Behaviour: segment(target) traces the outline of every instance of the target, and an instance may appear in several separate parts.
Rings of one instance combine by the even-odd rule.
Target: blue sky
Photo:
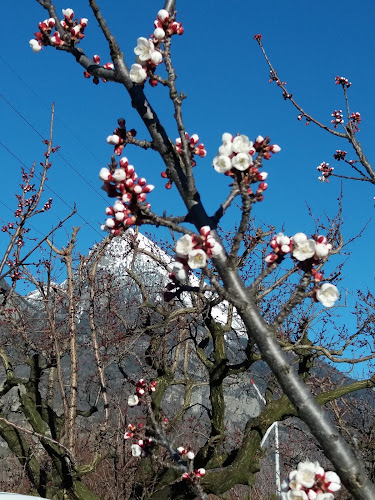
[[[211,165],[223,132],[242,133],[253,139],[259,134],[270,136],[283,150],[266,165],[269,186],[264,202],[254,208],[255,215],[289,234],[314,231],[313,221],[308,217],[307,203],[315,216],[335,213],[341,183],[333,178],[329,184],[319,184],[315,167],[325,160],[340,171],[342,164],[334,165],[333,154],[336,149],[349,149],[346,143],[310,125],[306,126],[297,120],[297,113],[281,96],[280,90],[268,82],[268,68],[252,35],[262,32],[265,48],[279,74],[302,107],[323,122],[329,124],[332,110],[344,108],[342,90],[334,84],[335,75],[346,76],[352,83],[349,93],[352,111],[359,111],[363,117],[358,137],[370,162],[375,155],[372,122],[375,107],[373,55],[375,51],[373,31],[374,3],[365,0],[357,10],[350,1],[283,2],[272,0],[265,4],[243,1],[207,0],[203,2],[177,1],[177,19],[183,23],[186,34],[173,40],[173,52],[179,90],[188,96],[183,108],[186,129],[191,133],[198,133],[209,154],[196,166],[197,182],[208,211],[214,211],[228,191],[228,179],[214,172]],[[128,128],[136,128],[139,139],[149,137],[131,106],[125,90],[112,83],[94,85],[83,77],[83,69],[68,55],[47,47],[37,55],[30,50],[28,41],[47,14],[36,1],[27,0],[19,14],[19,4],[10,1],[6,7],[8,23],[3,23],[2,38],[0,97],[1,135],[0,156],[3,178],[0,189],[1,217],[6,223],[13,215],[6,207],[14,207],[20,161],[27,165],[43,160],[44,147],[37,132],[47,137],[51,103],[56,103],[54,142],[61,146],[60,155],[55,155],[49,178],[46,198],[53,197],[53,210],[32,223],[43,235],[77,203],[78,213],[70,225],[82,225],[78,249],[84,252],[102,237],[99,227],[105,219],[104,210],[107,204],[98,177],[99,170],[109,161],[112,150],[104,140],[115,129],[118,116],[126,117]],[[128,65],[132,65],[137,37],[151,34],[156,13],[163,5],[151,0],[139,2],[102,2],[102,12],[125,54]],[[160,175],[163,166],[156,154],[128,147],[124,152],[138,172],[157,188],[148,198],[154,211],[182,214],[183,208],[174,189],[166,191]],[[343,185],[344,201],[345,237],[354,236],[374,215],[374,188],[363,183],[347,183]],[[342,285],[353,291],[374,285],[373,266],[367,257],[373,241],[374,223],[371,219],[363,237],[352,244],[353,253],[346,266],[346,278]],[[85,0],[77,0],[70,3],[55,1],[57,9],[72,7],[78,17],[88,17],[89,23],[81,46],[88,55],[100,54],[103,63],[109,61],[108,49]],[[146,92],[172,139],[178,136],[165,89],[147,87]],[[59,245],[66,244],[68,227],[55,237]],[[231,224],[232,213],[225,223],[227,227]],[[7,243],[2,235],[2,247]]]

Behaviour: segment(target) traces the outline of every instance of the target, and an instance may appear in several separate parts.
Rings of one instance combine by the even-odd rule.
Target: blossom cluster
[[[200,236],[193,234],[194,235],[186,234],[177,241],[175,251],[176,251],[177,259],[173,266],[172,274],[180,281],[184,281],[191,269],[196,269],[205,267],[207,262],[207,258],[216,256],[223,251],[221,246],[210,233],[211,231],[210,226],[205,226],[200,229]]]
[[[167,10],[161,9],[158,13],[154,25],[155,28],[153,34],[149,39],[143,37],[137,38],[137,45],[134,49],[134,52],[137,57],[135,64],[131,66],[130,75],[131,81],[142,86],[150,76],[149,82],[151,86],[156,86],[158,83],[154,76],[155,68],[164,61],[160,48],[166,37],[175,34],[181,35],[184,31],[182,25],[174,20],[173,15],[172,18]]]
[[[126,129],[126,123],[124,118],[118,118],[118,127],[114,130],[113,134],[108,136],[106,140],[108,144],[114,145],[114,154],[118,156],[121,155],[124,148],[127,142],[136,136],[136,130],[132,129],[128,131]]]
[[[302,462],[298,464],[297,469],[290,472],[289,478],[283,481],[281,488],[281,500],[334,500],[334,494],[341,489],[341,482],[339,477],[334,471],[326,471],[320,466],[318,462]]]
[[[342,110],[334,110],[331,116],[334,118],[331,121],[332,124],[334,124],[334,128],[337,128],[339,124],[343,124],[344,122],[343,117]]]
[[[200,479],[206,474],[206,470],[203,468],[199,468],[199,469],[191,471],[190,473],[186,472],[181,475],[182,479],[189,481],[193,481],[199,479]]]
[[[134,406],[138,406],[140,405],[142,401],[142,397],[148,392],[149,393],[155,392],[156,388],[156,382],[152,381],[148,384],[146,380],[144,379],[139,379],[136,383],[136,394],[134,395],[129,396],[128,401],[128,405],[132,407]]]
[[[114,70],[114,66],[112,62],[108,62],[103,65],[103,68],[110,70]],[[93,60],[95,64],[99,65],[100,63],[100,56],[96,54],[96,55],[93,56]],[[86,70],[83,74],[85,78],[89,79],[92,75]],[[97,85],[99,83],[99,79],[97,76],[93,76],[93,83]],[[105,78],[101,78],[102,82],[105,83],[108,81]]]
[[[337,85],[342,85],[344,89],[345,88],[348,89],[351,85],[351,83],[347,78],[343,77],[336,76],[335,79],[336,86]]]
[[[196,134],[194,134],[190,137],[188,133],[185,132],[185,136],[188,142],[188,146],[190,151],[193,166],[197,165],[193,159],[194,155],[196,155],[202,158],[206,156],[207,152],[205,148],[203,143],[199,143],[199,136]],[[181,138],[176,138],[176,150],[178,154],[182,154],[182,143]]]
[[[329,182],[328,178],[331,176],[334,169],[334,167],[330,167],[329,164],[330,163],[322,162],[317,168],[318,171],[321,172],[321,176],[317,177],[320,182]]]
[[[304,233],[299,232],[292,237],[286,237],[283,233],[279,233],[272,238],[270,245],[274,252],[270,254],[265,259],[267,263],[271,264],[276,261],[279,257],[283,257],[290,252],[295,259],[301,262],[311,259],[317,261],[327,257],[332,247],[325,237],[321,235],[317,236],[313,239],[308,239]]]
[[[255,194],[249,186],[248,190],[248,194],[252,196],[258,201],[262,201],[263,197],[262,193],[269,187],[265,181],[268,175],[267,172],[259,172],[259,166],[255,166],[253,158],[256,153],[260,156],[267,160],[271,158],[271,153],[278,153],[281,149],[277,144],[269,145],[269,139],[259,135],[253,143],[246,135],[238,135],[234,136],[229,133],[222,134],[222,144],[219,148],[218,153],[213,160],[214,169],[219,173],[223,173],[227,175],[232,176],[239,172],[243,172],[245,177],[246,182],[250,183],[260,182]]]
[[[111,170],[107,168],[102,168],[99,175],[100,179],[105,182],[103,187],[110,197],[116,197],[117,199],[112,207],[107,207],[106,214],[110,216],[102,227],[102,229],[117,235],[125,228],[126,229],[130,226],[136,224],[138,225],[142,223],[142,219],[138,217],[139,204],[146,201],[147,194],[154,189],[154,185],[148,184],[144,177],[138,178],[133,165],[130,165],[126,157],[122,157],[119,162],[119,169],[112,166]],[[148,202],[145,207],[151,207]],[[117,166],[116,161],[113,165]]]
[[[359,112],[353,112],[350,116],[350,121],[353,131],[353,132],[357,132],[360,130],[358,126],[360,124],[361,120],[361,116]]]
[[[34,33],[36,39],[31,39],[29,42],[30,46],[35,54],[41,51],[43,46],[53,45],[54,46],[61,46],[67,42],[60,38],[60,34],[57,30],[51,35],[52,30],[55,26],[56,23],[54,18],[49,18],[39,23],[39,32]],[[64,29],[65,33],[69,38],[69,42],[77,43],[80,40],[84,38],[84,30],[88,23],[88,18],[74,19],[74,11],[70,8],[62,9],[62,13],[64,17],[60,22],[62,28]]]
[[[328,242],[326,237],[321,235],[315,236],[311,240],[303,233],[296,233],[293,237],[289,237],[281,233],[279,233],[272,238],[270,245],[273,250],[273,252],[266,256],[265,261],[269,267],[274,263],[280,263],[286,254],[291,254],[293,258],[299,262],[308,262],[312,268],[322,260],[327,258],[333,246]],[[326,307],[332,307],[339,297],[339,293],[336,286],[325,282],[321,287],[314,290],[315,298]],[[319,283],[323,278],[322,273],[316,271],[316,269],[312,269],[313,278],[315,283]]]
[[[347,151],[337,150],[333,156],[337,161],[344,160],[345,160],[347,153]]]
[[[209,226],[205,226],[200,229],[199,235],[191,235],[187,234],[180,238],[176,243],[176,260],[173,264],[172,271],[169,276],[171,282],[167,284],[166,291],[164,294],[164,301],[169,302],[180,293],[180,282],[186,280],[191,270],[205,267],[207,263],[207,259],[219,255],[223,250],[222,246],[214,238],[211,234],[211,230]]]
[[[131,452],[132,456],[137,457],[143,457],[148,456],[152,453],[152,449],[155,445],[155,441],[150,437],[145,437],[145,427],[143,423],[140,423],[136,426],[130,423],[128,426],[128,431],[125,432],[124,437],[125,440],[133,439],[133,442],[131,446]]]
[[[202,158],[206,156],[207,152],[203,143],[199,143],[199,136],[196,134],[194,134],[190,137],[188,133],[185,132],[185,136],[187,141],[188,147],[188,152],[190,155],[192,167],[196,166],[196,162],[193,157],[196,155]],[[180,156],[182,153],[182,143],[181,138],[177,138],[175,143],[176,145],[176,151]],[[166,189],[171,189],[172,185],[172,181],[170,180],[165,184]],[[169,177],[166,171],[161,172],[161,176],[166,179]]]
[[[184,472],[181,477],[185,480],[189,481],[193,481],[201,478],[206,474],[206,470],[204,468],[200,468],[196,470],[192,470],[191,472]],[[194,452],[192,450],[188,449],[188,450],[183,447],[180,447],[176,449],[180,456],[191,461],[194,460],[195,456]]]
[[[298,120],[301,121],[302,121],[303,118],[305,118],[305,125],[309,125],[311,121],[311,118],[308,116],[302,113],[300,113],[297,117]]]

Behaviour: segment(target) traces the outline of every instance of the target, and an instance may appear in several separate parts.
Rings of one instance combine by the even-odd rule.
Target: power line
[[[107,198],[103,197],[101,193],[93,187],[79,171],[59,152],[57,154],[83,181],[98,195],[108,204]],[[34,131],[44,140],[45,138],[14,106],[0,93],[0,96],[8,106],[18,114],[22,120],[24,120],[27,125]]]

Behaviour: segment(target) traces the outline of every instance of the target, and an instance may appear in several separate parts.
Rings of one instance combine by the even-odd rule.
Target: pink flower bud
[[[187,457],[189,460],[193,460],[195,456],[194,452],[190,451],[187,453]]]
[[[277,260],[277,255],[273,253],[270,254],[265,257],[265,262],[270,265],[271,264]]]
[[[134,216],[132,216],[125,220],[125,222],[126,226],[130,226],[134,224],[135,224],[136,220],[136,217]]]
[[[206,473],[205,469],[203,468],[198,469],[195,473],[196,477],[201,478],[199,477],[203,477]]]
[[[211,229],[210,230],[210,226],[204,226],[200,228],[199,233],[203,236],[207,237],[210,233]]]
[[[157,27],[154,31],[154,35],[155,39],[160,40],[161,40],[165,38],[165,32],[161,27]]]
[[[134,174],[135,170],[134,166],[132,165],[127,165],[126,170],[128,176],[130,177]],[[127,162],[127,159],[126,160]]]
[[[129,193],[124,193],[122,197],[122,202],[125,203],[130,203],[132,199],[132,195]]]
[[[88,23],[88,19],[86,18],[81,18],[79,22],[84,29],[86,27]]]
[[[112,207],[107,207],[105,211],[106,215],[114,215],[114,211]]]
[[[261,181],[265,181],[267,179],[268,175],[268,173],[266,172],[259,172],[257,176],[257,180]]]
[[[122,210],[124,210],[124,206],[122,202],[119,200],[118,200],[114,203],[113,208],[114,212],[124,211]]]
[[[115,182],[120,182],[126,179],[126,175],[125,171],[121,169],[118,169],[113,172],[112,177]]]
[[[100,62],[100,56],[98,55],[94,55],[93,57],[93,61],[97,64],[101,63]]]
[[[120,137],[117,135],[109,135],[106,140],[108,144],[118,145],[120,142]]]
[[[106,227],[110,229],[114,228],[115,224],[115,220],[110,218],[106,220],[105,225]]]
[[[199,142],[199,136],[197,134],[193,134],[190,139],[190,144],[194,146],[195,145]]]
[[[145,193],[141,193],[137,195],[137,200],[142,203],[143,202],[146,200],[146,195]]]
[[[142,193],[142,187],[139,185],[135,185],[133,190],[135,194],[139,194]]]
[[[152,191],[156,187],[153,185],[149,184],[143,187],[143,191],[144,193],[148,193]]]
[[[325,236],[321,235],[319,235],[316,240],[317,243],[321,243],[326,244],[327,242],[327,240]]]
[[[260,135],[255,139],[255,141],[258,145],[259,144],[263,143],[264,139],[264,137]]]
[[[74,37],[78,37],[76,36],[80,33],[81,27],[80,25],[78,25],[74,26],[71,30],[71,35]]]
[[[117,212],[115,215],[115,217],[116,221],[121,222],[123,222],[125,220],[126,216],[124,212]]]
[[[62,9],[62,13],[67,21],[73,19],[74,15],[74,13],[73,9],[69,8],[65,9]]]
[[[104,167],[104,168],[101,169],[99,174],[99,178],[104,181],[108,181],[112,180],[112,176],[109,170],[109,169]]]
[[[271,145],[270,147],[270,151],[275,154],[281,151],[281,149],[278,145],[274,144],[276,145]]]
[[[143,177],[142,177],[138,179],[138,185],[142,186],[146,185],[147,182],[145,178]]]
[[[129,178],[128,178],[125,183],[126,187],[130,188],[133,187],[134,183],[133,179]]]
[[[181,479],[188,480],[189,480],[190,476],[189,474],[190,473],[184,472],[181,477],[183,478]]]
[[[169,12],[167,10],[163,9],[159,10],[159,11],[157,15],[157,18],[163,23],[169,19]]]

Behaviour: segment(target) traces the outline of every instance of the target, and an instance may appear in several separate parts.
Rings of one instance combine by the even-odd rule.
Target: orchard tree
[[[348,339],[338,329],[336,339],[324,340],[331,316],[322,314],[321,306],[331,309],[339,297],[338,287],[323,275],[323,268],[342,248],[339,218],[329,221],[329,232],[318,231],[311,238],[301,231],[291,236],[263,227],[254,228],[253,212],[267,188],[263,163],[281,150],[266,137],[224,133],[212,165],[230,183],[228,195],[213,215],[206,212],[196,185],[193,167],[207,153],[197,134],[188,135],[184,125],[182,107],[185,95],[176,88],[176,77],[170,47],[175,36],[183,35],[183,24],[176,18],[175,1],[169,0],[157,14],[151,38],[139,37],[135,48],[136,62],[126,61],[95,0],[88,2],[109,45],[112,62],[101,65],[99,55],[90,59],[80,47],[88,19],[76,17],[72,8],[64,9],[62,20],[51,1],[37,1],[49,14],[29,44],[35,53],[47,46],[72,54],[89,78],[123,84],[152,140],[139,140],[122,118],[106,142],[114,146],[114,157],[99,173],[108,196],[115,199],[103,227],[111,236],[91,254],[78,262],[74,273],[73,250],[78,228],[65,248],[57,248],[49,238],[46,242],[51,253],[66,264],[67,282],[61,287],[54,284],[46,262],[47,279],[36,279],[17,252],[17,238],[8,226],[10,249],[16,256],[10,268],[35,283],[44,312],[26,305],[17,295],[7,296],[3,307],[12,305],[5,322],[16,340],[1,353],[6,379],[2,392],[3,396],[16,387],[21,411],[29,425],[1,416],[1,435],[26,469],[28,477],[41,496],[96,498],[90,474],[113,470],[115,496],[162,498],[208,498],[209,493],[220,495],[235,486],[253,484],[262,439],[272,423],[298,416],[307,426],[338,473],[327,472],[314,461],[301,461],[282,486],[284,498],[330,499],[340,488],[340,479],[354,498],[370,500],[375,492],[359,460],[332,423],[321,406],[353,391],[375,386],[373,378],[315,392],[309,377],[318,358],[354,363],[373,356],[366,351],[365,331],[373,320],[368,318]],[[224,387],[233,382],[242,385],[250,368],[263,359],[273,373],[266,394],[266,405],[259,415],[249,417],[235,442],[226,429],[225,411],[228,398]],[[166,188],[177,189],[186,207],[186,214],[179,217],[153,213],[146,197],[154,189],[124,155],[122,150],[130,145],[159,153],[165,165]],[[115,276],[105,274],[99,263],[111,241],[122,238],[124,232],[133,256],[123,275],[139,290],[134,301],[123,305]],[[169,261],[153,247],[147,249],[128,228],[144,225],[164,226],[177,235],[174,261]],[[144,93],[147,80],[151,86],[164,85],[174,108],[174,116],[179,136],[175,144],[169,138],[152,105]],[[79,387],[80,350],[86,347],[80,341],[77,322],[78,313],[87,315],[90,353],[96,376]],[[138,256],[146,256],[170,273],[162,298],[134,266]],[[195,415],[190,435],[187,426],[194,388],[208,386],[208,400],[201,404],[203,421],[210,422],[198,433]],[[350,141],[369,178],[371,172],[354,136],[360,117],[351,115],[342,136]],[[226,239],[219,228],[229,209],[237,202],[241,207],[240,223]],[[168,416],[168,393],[181,394],[181,404]],[[130,414],[124,440],[131,443],[131,461],[120,438],[126,412]],[[345,358],[345,349],[361,345],[364,355],[354,360]],[[26,378],[15,374],[11,361],[30,365]],[[131,356],[145,372],[137,381],[128,366]],[[108,366],[117,365],[123,382],[114,384]],[[284,97],[294,102],[271,66],[271,77],[283,89]],[[148,343],[142,360],[136,349],[141,340]],[[130,385],[134,386],[125,412],[122,403]],[[101,425],[86,423],[96,413],[100,413]],[[321,315],[323,328],[314,333],[314,324]],[[341,125],[341,112],[335,113],[334,125]],[[159,76],[159,65],[165,64],[166,77]],[[178,443],[183,428],[188,443]],[[323,180],[333,173],[322,166]],[[346,94],[348,81],[338,79]],[[92,401],[95,388],[99,388],[99,397]],[[314,120],[299,108],[302,118]],[[62,415],[57,409],[55,396],[63,409]],[[85,394],[87,398],[85,410],[80,408]],[[46,335],[34,337],[40,328]],[[116,408],[119,425],[114,427]]]

